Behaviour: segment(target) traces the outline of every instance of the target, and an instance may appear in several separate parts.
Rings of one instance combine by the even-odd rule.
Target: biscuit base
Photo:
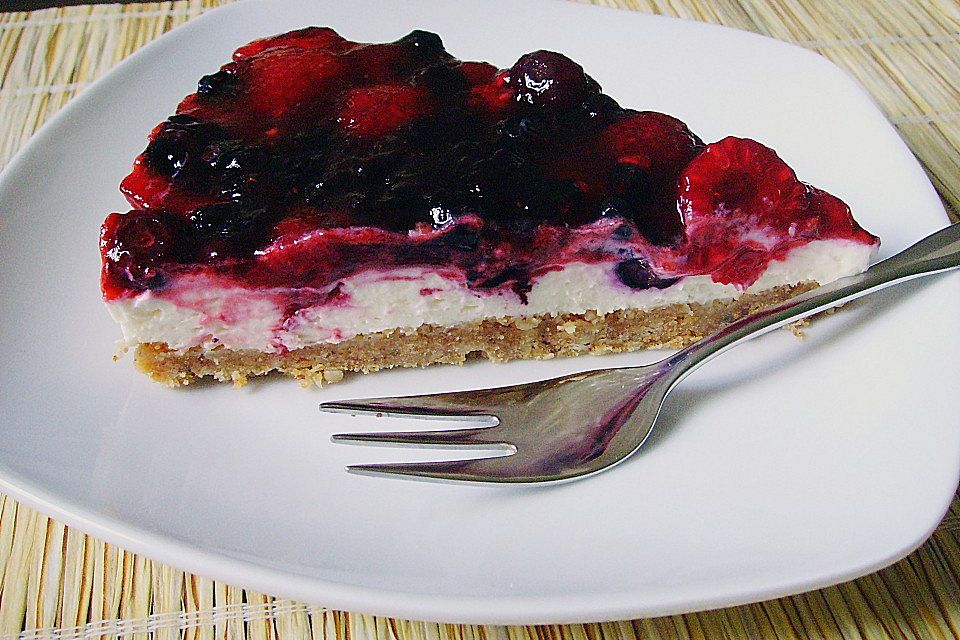
[[[233,350],[221,347],[210,350],[199,347],[173,351],[164,343],[144,343],[137,346],[135,356],[136,366],[156,381],[171,386],[182,386],[206,377],[242,385],[251,377],[277,372],[296,378],[306,385],[337,382],[348,372],[368,372],[397,367],[420,367],[435,364],[462,364],[469,358],[480,356],[498,362],[520,359],[539,359],[662,348],[680,348],[697,341],[739,318],[814,288],[817,283],[805,282],[705,304],[675,304],[650,310],[627,309],[602,315],[590,311],[580,314],[546,315],[494,318],[451,326],[424,325],[415,329],[395,329],[373,334],[360,335],[336,344],[318,344],[283,353],[267,353],[254,350]]]

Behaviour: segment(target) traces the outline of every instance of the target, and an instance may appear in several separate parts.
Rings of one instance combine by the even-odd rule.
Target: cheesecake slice
[[[134,209],[106,216],[101,235],[103,297],[140,369],[162,384],[181,385],[206,376],[242,385],[250,377],[278,371],[308,382],[335,382],[348,372],[460,362],[477,355],[499,361],[682,346],[697,340],[738,317],[867,266],[880,241],[860,227],[843,201],[806,183],[771,149],[751,139],[730,137],[707,145],[682,122],[662,113],[622,108],[573,60],[548,50],[527,54],[506,70],[453,58],[435,34],[417,30],[391,44],[349,42],[330,29],[311,27],[249,43],[218,71],[203,78],[169,118],[155,127],[121,188]]]

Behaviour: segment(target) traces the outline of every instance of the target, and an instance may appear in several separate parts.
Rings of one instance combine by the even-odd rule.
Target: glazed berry
[[[510,83],[515,93],[515,100],[526,108],[543,108],[555,110],[563,110],[574,106],[583,100],[591,93],[599,93],[599,86],[587,76],[581,66],[563,55],[555,52],[541,50],[521,57],[510,70]]]
[[[616,121],[603,131],[602,144],[611,158],[619,164],[631,165],[643,170],[649,175],[657,177],[672,188],[681,171],[703,149],[703,143],[683,122],[665,114],[647,111],[628,115]]]
[[[687,166],[680,179],[679,207],[687,224],[714,216],[725,218],[749,218],[770,224],[793,214],[806,206],[807,188],[799,181],[791,168],[771,149],[753,140],[730,137],[709,145]]]
[[[807,215],[800,218],[791,220],[785,216],[778,220],[778,226],[794,236],[812,240],[839,234],[869,245],[876,241],[876,237],[864,230],[855,220],[848,205],[835,196],[817,188],[805,185],[808,193]]]
[[[228,95],[235,89],[237,84],[236,80],[235,69],[228,65],[226,67],[215,73],[208,75],[202,77],[198,83],[197,93],[206,97],[222,97]]]
[[[676,208],[677,185],[680,173],[702,148],[702,141],[679,120],[658,112],[640,112],[623,116],[604,129],[601,135],[601,144],[609,158],[616,163],[611,174],[612,183],[632,209],[631,216],[640,231],[655,244],[668,245],[678,243],[684,235],[683,222]]]
[[[175,177],[186,164],[191,155],[186,146],[179,144],[174,140],[168,139],[160,139],[153,142],[149,145],[145,153],[149,166],[160,174]]]
[[[468,107],[482,118],[489,119],[496,119],[501,116],[506,116],[516,107],[515,94],[510,84],[510,71],[502,71],[487,81],[474,85],[467,100]]]
[[[102,281],[105,289],[117,289],[130,288],[142,290],[159,288],[166,283],[164,264],[179,260],[182,237],[177,220],[161,213],[133,211],[124,215],[114,213],[109,215],[102,226],[100,245],[104,260]]]
[[[394,132],[417,118],[429,115],[430,103],[429,97],[423,88],[397,85],[377,85],[349,90],[342,100],[337,122],[345,131],[367,139],[375,139]]]
[[[342,51],[351,44],[329,27],[309,27],[271,37],[256,40],[236,50],[233,55],[234,60],[239,60],[251,57],[273,48],[286,47],[327,51]]]
[[[654,275],[646,261],[638,258],[634,258],[619,262],[616,267],[616,272],[619,279],[626,285],[634,289],[647,289],[652,288],[663,289],[669,287],[679,279],[675,278],[662,279]]]
[[[222,133],[219,127],[208,123],[200,123],[187,116],[175,116],[156,129],[144,153],[146,164],[155,172],[173,178],[177,178],[193,169],[200,170],[204,155],[209,147]]]
[[[234,100],[224,103],[222,112],[202,112],[216,119],[229,121],[235,131],[245,136],[270,138],[293,124],[297,119],[312,117],[314,113],[328,109],[341,93],[341,84],[348,71],[348,65],[341,56],[324,50],[292,47],[268,48],[257,55],[238,61],[235,76],[242,89]]]
[[[395,42],[405,50],[410,53],[417,59],[423,61],[431,61],[443,56],[447,56],[441,37],[435,33],[422,30],[415,30]]]
[[[613,98],[601,93],[591,93],[577,106],[563,114],[559,125],[573,132],[591,131],[601,129],[622,118],[625,112]]]
[[[468,81],[459,65],[441,61],[429,65],[416,73],[411,82],[412,86],[423,87],[429,90],[439,97],[450,99],[455,95],[465,90],[469,87]]]

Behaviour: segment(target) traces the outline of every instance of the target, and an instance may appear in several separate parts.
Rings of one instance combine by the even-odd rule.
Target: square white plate
[[[330,24],[352,40],[392,40],[417,27],[439,32],[454,55],[508,66],[523,52],[544,47],[562,51],[579,61],[624,105],[666,111],[683,119],[707,141],[729,134],[753,136],[778,150],[803,179],[832,191],[850,203],[863,225],[883,238],[886,256],[947,222],[943,208],[917,162],[865,94],[835,67],[812,53],[751,34],[706,25],[553,2],[322,2],[289,0],[232,4],[177,29],[130,58],[75,100],[33,139],[0,178],[0,333],[5,361],[0,371],[0,489],[70,524],[161,561],[228,582],[337,608],[421,619],[493,623],[569,622],[647,616],[734,604],[811,589],[872,571],[910,552],[936,526],[956,487],[960,462],[960,351],[958,274],[915,283],[860,301],[812,326],[804,342],[781,330],[708,364],[672,394],[653,440],[632,460],[589,480],[545,488],[481,488],[378,479],[345,474],[346,463],[433,456],[428,453],[333,445],[329,433],[378,427],[368,419],[318,414],[317,403],[330,399],[445,390],[531,380],[589,367],[652,361],[658,354],[401,371],[354,377],[322,391],[304,391],[290,381],[266,381],[239,390],[213,385],[170,391],[134,372],[130,360],[110,361],[119,331],[101,304],[98,286],[98,226],[107,212],[126,206],[116,187],[153,126],[238,46],[254,38],[310,24]]]

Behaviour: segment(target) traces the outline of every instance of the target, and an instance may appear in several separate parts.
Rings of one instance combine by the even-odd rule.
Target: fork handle
[[[666,361],[675,371],[674,383],[695,368],[730,348],[754,337],[846,302],[912,279],[954,269],[960,266],[960,223],[949,226],[919,241],[907,249],[876,264],[860,274],[844,277],[772,307],[742,318],[698,342],[680,351]]]

